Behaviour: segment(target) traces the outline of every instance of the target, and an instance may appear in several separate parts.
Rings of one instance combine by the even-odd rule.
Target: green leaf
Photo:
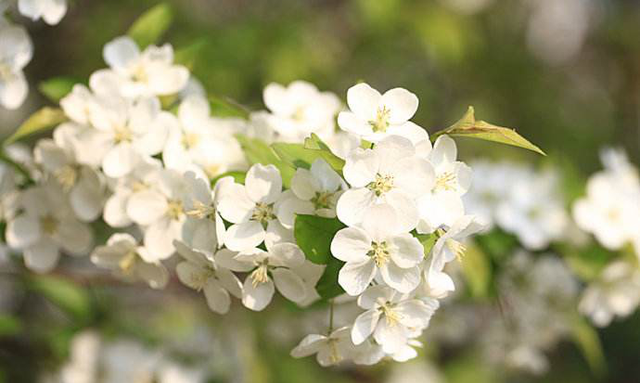
[[[566,262],[576,275],[585,281],[591,281],[597,279],[606,266],[620,254],[597,245],[591,245],[587,247],[579,249],[567,244],[556,244],[560,254],[563,254]]]
[[[81,82],[73,78],[67,77],[55,77],[43,81],[37,86],[40,92],[53,102],[58,102],[64,97],[72,91],[74,85]]]
[[[335,170],[340,174],[342,174],[342,170],[345,164],[345,161],[333,154],[328,145],[321,140],[314,132],[310,136],[305,139],[304,144],[304,148],[316,151],[318,151],[317,155],[322,158]]]
[[[246,119],[249,117],[250,111],[246,108],[238,103],[228,98],[209,95],[209,100],[211,111],[214,116],[221,117],[236,117]]]
[[[87,291],[80,286],[58,277],[50,276],[34,276],[27,280],[27,288],[42,295],[70,316],[79,321],[85,322],[90,318],[91,312],[91,301]]]
[[[254,138],[250,138],[243,135],[239,134],[235,136],[242,148],[248,162],[252,165],[258,163],[265,165],[272,164],[278,168],[282,177],[284,186],[289,187],[291,179],[295,173],[295,169],[284,162],[277,156],[270,146],[260,139]]]
[[[425,257],[428,256],[436,242],[438,238],[438,236],[435,232],[430,234],[418,234],[414,236],[421,242],[422,246],[423,245]]]
[[[9,137],[4,142],[4,146],[13,143],[33,134],[40,133],[55,127],[63,122],[67,121],[67,118],[62,110],[58,108],[44,107],[33,114]]]
[[[20,333],[24,329],[19,319],[13,316],[6,314],[0,314],[0,337],[12,336]]]
[[[161,3],[151,8],[141,15],[133,24],[127,33],[139,46],[142,49],[152,44],[157,43],[160,38],[168,29],[173,19],[173,13],[170,7],[167,3]]]
[[[606,372],[606,363],[601,343],[596,330],[582,317],[576,313],[572,325],[572,333],[573,339],[583,355],[593,372],[598,375],[601,376]]]
[[[465,114],[460,120],[450,127],[436,133],[431,136],[432,141],[444,134],[459,137],[466,137],[479,139],[501,143],[526,149],[536,152],[543,155],[547,155],[541,149],[521,136],[513,129],[499,126],[488,123],[484,121],[475,120],[474,109],[471,105]]]
[[[193,71],[193,70],[197,63],[202,50],[207,44],[207,39],[199,39],[194,42],[182,48],[176,50],[174,56],[174,63],[182,65],[186,67],[189,71]]]
[[[344,293],[344,291],[338,282],[338,275],[340,270],[345,263],[335,258],[332,257],[327,264],[324,272],[320,279],[316,285],[316,290],[323,300],[328,300]]]
[[[295,220],[294,231],[296,242],[309,260],[317,264],[327,264],[332,257],[330,249],[332,239],[339,230],[345,227],[337,218],[327,218],[310,215],[297,215]]]
[[[461,264],[464,277],[465,277],[470,293],[472,297],[488,297],[491,285],[491,275],[492,271],[490,261],[486,255],[482,252],[478,246],[473,245],[468,246]]]

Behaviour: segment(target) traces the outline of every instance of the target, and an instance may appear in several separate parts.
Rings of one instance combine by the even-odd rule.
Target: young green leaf
[[[182,65],[186,67],[190,71],[192,72],[198,61],[198,57],[199,57],[202,50],[207,44],[207,39],[199,39],[194,42],[186,46],[176,50],[174,56],[174,63]]]
[[[238,117],[246,120],[249,116],[250,112],[248,109],[234,101],[227,98],[215,96],[209,96],[209,102],[212,114],[218,117]]]
[[[170,7],[167,3],[161,3],[151,8],[141,15],[133,24],[126,34],[133,39],[138,44],[141,49],[143,49],[149,45],[156,43],[169,27],[173,18],[173,13]]]
[[[345,292],[339,284],[338,279],[339,271],[345,263],[335,258],[331,257],[322,276],[316,285],[316,290],[323,300],[328,300],[344,293]]]
[[[51,102],[58,102],[69,93],[72,91],[73,86],[79,82],[78,80],[68,77],[55,77],[42,81],[38,86],[39,91],[48,98]]]
[[[425,256],[428,256],[435,243],[438,238],[438,236],[435,232],[431,234],[419,234],[415,235],[416,237],[421,243],[423,245],[424,251]]]
[[[489,258],[482,252],[478,246],[472,246],[468,246],[461,264],[464,277],[465,277],[471,296],[481,298],[488,296],[491,285],[491,266]]]
[[[434,140],[441,135],[445,134],[458,137],[467,137],[479,139],[501,143],[526,149],[536,152],[543,155],[546,155],[539,147],[533,144],[520,135],[513,129],[499,126],[488,123],[484,121],[475,120],[474,109],[470,106],[464,116],[457,122],[453,125],[432,135],[430,139]]]
[[[339,230],[345,227],[337,218],[327,218],[310,215],[297,215],[294,226],[294,234],[298,245],[302,250],[310,261],[319,264],[327,264],[333,258],[330,249],[332,239]]]
[[[40,133],[52,128],[66,121],[67,118],[62,110],[58,108],[44,107],[33,114],[9,137],[4,142],[4,146],[13,143],[33,134]]]
[[[27,288],[42,295],[62,310],[73,318],[80,321],[84,321],[88,320],[91,314],[91,300],[86,290],[68,281],[58,277],[48,276],[35,276],[27,279]]]
[[[330,149],[327,144],[322,141],[315,133],[311,133],[310,137],[305,138],[304,144],[304,148],[307,149],[317,151],[316,155],[322,158],[335,170],[342,175],[342,170],[345,164],[345,161],[335,155]]]
[[[585,358],[591,369],[597,375],[602,376],[606,369],[606,363],[601,343],[596,330],[582,317],[576,313],[573,319],[572,328],[572,333],[573,339]]]
[[[281,160],[275,153],[270,146],[260,139],[255,138],[251,138],[241,134],[235,136],[242,148],[247,160],[251,164],[259,163],[265,165],[272,164],[278,168],[282,177],[284,186],[289,187],[291,179],[295,173],[295,169]]]
[[[246,172],[240,171],[229,171],[215,177],[211,182],[211,185],[214,186],[219,179],[229,176],[233,177],[235,182],[239,183],[244,184],[246,176]]]

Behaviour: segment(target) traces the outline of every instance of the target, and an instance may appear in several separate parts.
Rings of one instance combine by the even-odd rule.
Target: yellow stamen
[[[374,181],[366,186],[372,191],[379,197],[384,194],[393,189],[393,183],[394,181],[393,176],[387,175],[376,174]]]
[[[252,279],[252,284],[254,288],[258,286],[260,284],[268,282],[269,279],[268,274],[268,264],[264,263],[260,265],[250,274],[251,281]]]
[[[180,219],[184,212],[183,206],[181,201],[177,200],[169,200],[168,203],[167,210],[167,214],[171,219],[176,220]]]
[[[367,253],[368,256],[372,257],[377,267],[380,267],[387,263],[390,257],[390,253],[386,242],[377,243],[373,241],[371,249]]]
[[[382,109],[378,108],[375,119],[368,122],[374,132],[385,132],[389,126],[390,111],[385,105]]]

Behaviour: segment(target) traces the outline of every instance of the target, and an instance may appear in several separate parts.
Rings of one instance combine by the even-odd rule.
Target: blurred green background
[[[191,46],[198,50],[193,72],[211,94],[227,96],[255,110],[262,108],[262,88],[270,82],[288,83],[301,78],[344,97],[347,88],[362,80],[381,90],[399,86],[410,89],[420,97],[420,107],[414,121],[433,132],[457,120],[470,104],[475,106],[477,118],[513,128],[549,153],[548,159],[524,151],[477,141],[460,141],[462,157],[520,158],[528,161],[551,162],[561,167],[577,191],[569,191],[570,198],[582,192],[582,179],[600,167],[598,153],[605,145],[623,146],[636,165],[640,159],[640,3],[636,0],[324,0],[172,0],[175,19],[164,39],[178,49]],[[136,17],[159,1],[143,0],[73,0],[66,18],[56,27],[25,21],[35,45],[34,59],[25,71],[32,86],[31,101],[17,113],[0,112],[0,124],[4,133],[14,130],[21,117],[47,101],[34,89],[41,80],[64,75],[85,81],[94,70],[104,67],[102,48],[106,42],[125,33]],[[472,356],[454,357],[444,353],[433,358],[451,382],[535,381],[548,382],[640,382],[640,314],[601,331],[608,367],[607,377],[594,377],[573,345],[563,344],[550,356],[552,372],[541,378],[521,376],[496,376]],[[288,357],[288,350],[257,342],[261,345],[252,355],[249,381],[282,382],[345,381],[380,382],[388,375],[389,363],[372,369],[337,371],[320,369],[312,359],[294,360]],[[117,315],[108,309],[110,300],[127,292],[105,292],[98,288],[86,297],[95,307],[82,319],[62,319],[64,331],[54,326],[54,334],[0,341],[0,365],[17,360],[37,364],[39,341],[50,342],[49,335],[60,341],[63,356],[69,333],[86,324],[105,323]],[[165,310],[162,319],[182,323],[181,298],[168,301],[149,299],[140,315]],[[203,314],[197,317],[211,325],[235,327],[234,318]],[[19,364],[5,370],[5,378],[19,376],[29,382],[29,368],[16,376]],[[37,320],[21,331],[40,333],[44,322]],[[137,314],[123,314],[141,304],[125,304],[117,311],[124,317]],[[270,319],[249,313],[247,321],[263,324]],[[46,310],[35,314],[47,320],[52,313]],[[44,355],[55,355],[55,340],[51,350],[40,350]],[[131,333],[140,334],[140,329],[134,326]],[[31,315],[27,307],[20,308]]]

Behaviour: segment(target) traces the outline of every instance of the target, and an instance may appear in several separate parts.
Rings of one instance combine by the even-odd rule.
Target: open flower
[[[418,107],[419,100],[414,94],[403,88],[396,88],[389,90],[382,95],[376,90],[364,83],[360,83],[350,88],[347,93],[347,101],[350,111],[341,112],[338,116],[338,124],[344,130],[355,134],[368,141],[376,143],[390,135],[398,135],[403,136],[417,128],[422,129],[409,121],[415,113]]]
[[[455,289],[454,283],[450,276],[443,271],[446,264],[456,259],[462,259],[466,250],[462,242],[469,236],[478,232],[484,229],[484,225],[476,220],[474,216],[464,216],[459,219],[448,229],[438,229],[437,234],[439,236],[435,244],[432,249],[428,267],[425,270],[425,279],[428,286],[434,296],[443,297]]]
[[[198,291],[203,291],[209,308],[216,313],[223,314],[227,313],[231,304],[230,294],[238,298],[242,298],[242,285],[239,279],[227,268],[223,265],[238,264],[233,259],[237,254],[226,249],[222,249],[215,254],[207,253],[190,248],[182,242],[175,240],[174,245],[178,253],[185,259],[176,266],[176,270],[178,277],[182,283]]]
[[[350,338],[350,327],[346,326],[335,330],[328,335],[316,334],[307,335],[291,352],[291,356],[295,358],[301,358],[316,354],[316,358],[319,364],[324,367],[335,365],[343,361],[351,358],[355,348]]]
[[[403,293],[409,293],[417,287],[420,281],[420,272],[419,265],[424,256],[424,249],[420,242],[410,234],[402,231],[397,222],[397,214],[387,205],[378,205],[369,210],[361,227],[351,227],[340,230],[335,236],[331,244],[331,251],[334,257],[347,263],[340,269],[338,281],[348,294],[353,296],[358,295],[367,288],[378,272],[385,283],[391,287]]]
[[[218,207],[222,217],[232,223],[225,235],[225,243],[228,248],[235,251],[240,251],[256,247],[266,240],[270,241],[268,237],[280,237],[280,233],[284,229],[277,219],[275,205],[281,199],[282,189],[282,180],[278,169],[272,165],[265,166],[256,164],[251,167],[246,176],[245,185],[235,183],[228,186],[228,192],[220,199]]]
[[[295,302],[303,302],[307,294],[305,284],[301,277],[291,270],[303,265],[305,260],[304,255],[298,246],[291,243],[281,243],[271,245],[267,244],[267,252],[257,248],[243,251],[233,259],[245,265],[243,269],[236,271],[246,271],[247,266],[251,271],[244,281],[242,301],[246,308],[256,311],[261,311],[270,303],[276,288],[285,298]]]
[[[139,280],[147,283],[151,288],[160,289],[165,287],[169,279],[169,274],[166,268],[161,263],[149,256],[147,251],[144,247],[138,246],[137,240],[129,234],[123,233],[117,233],[108,238],[106,246],[97,246],[91,255],[91,261],[98,266],[107,268],[111,270],[118,276],[126,280],[135,281]]]
[[[438,301],[434,299],[417,299],[407,298],[396,291],[386,286],[371,286],[358,299],[358,306],[366,310],[356,318],[351,333],[352,342],[356,345],[362,344],[372,333],[376,342],[381,345],[384,351],[391,354],[400,352],[412,336],[416,328],[423,329],[427,327],[432,316],[439,307]]]
[[[349,226],[357,225],[362,222],[364,214],[373,206],[384,203],[388,204],[396,211],[398,219],[397,224],[405,232],[412,230],[418,222],[418,212],[415,200],[431,190],[435,181],[433,166],[426,160],[415,155],[415,148],[408,139],[397,136],[391,136],[379,142],[373,149],[357,149],[348,156],[343,170],[345,178],[352,188],[343,193],[337,203],[337,216],[341,221]]]
[[[167,44],[160,47],[151,45],[141,52],[136,43],[129,37],[124,36],[117,38],[105,45],[103,52],[104,59],[110,68],[97,71],[90,77],[90,87],[100,93],[111,93],[120,94],[129,98],[157,96],[176,94],[185,87],[189,78],[189,73],[186,67],[173,64],[174,54],[172,46]]]
[[[33,54],[33,46],[30,38],[26,31],[23,27],[15,26],[5,23],[0,19],[0,105],[8,109],[17,109],[24,101],[28,92],[28,85],[23,72],[23,68],[30,62]]]
[[[90,228],[75,217],[66,197],[58,185],[50,183],[47,183],[27,189],[20,194],[18,204],[21,212],[7,223],[6,236],[7,243],[10,247],[23,251],[25,266],[37,272],[47,272],[53,269],[58,261],[61,250],[72,255],[85,255],[90,249],[93,238]]]

